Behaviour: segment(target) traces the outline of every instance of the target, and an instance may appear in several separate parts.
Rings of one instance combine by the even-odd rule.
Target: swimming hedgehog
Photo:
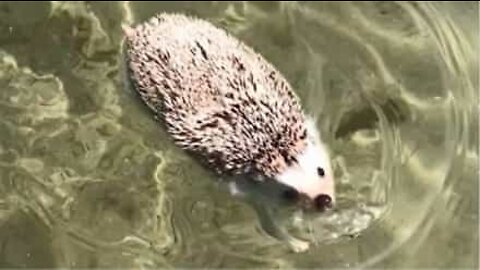
[[[164,123],[167,131],[178,146],[199,159],[204,164],[220,175],[255,183],[278,183],[286,188],[282,194],[287,199],[298,202],[306,209],[322,211],[332,206],[335,200],[333,174],[327,150],[316,130],[314,121],[303,111],[298,97],[282,74],[252,49],[225,31],[204,20],[184,15],[162,13],[137,26],[124,26],[126,59],[130,78],[136,91],[144,102]],[[238,191],[239,187],[234,185],[232,189]]]

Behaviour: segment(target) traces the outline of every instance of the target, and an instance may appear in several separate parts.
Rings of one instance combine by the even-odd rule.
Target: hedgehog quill
[[[233,195],[244,194],[256,184],[273,183],[283,188],[278,196],[295,203],[305,210],[322,212],[332,207],[335,201],[334,180],[328,152],[317,131],[313,119],[304,112],[298,98],[282,74],[252,49],[225,31],[204,20],[183,15],[162,13],[137,26],[124,26],[127,66],[133,86],[143,101],[164,123],[175,144],[189,153],[229,182]],[[295,252],[308,249],[308,242],[291,237],[283,230],[264,217],[261,222],[266,231],[278,239],[285,240]],[[258,212],[269,212],[265,206],[257,204]]]

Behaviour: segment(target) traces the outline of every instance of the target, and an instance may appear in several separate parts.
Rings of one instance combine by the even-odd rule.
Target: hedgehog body
[[[161,14],[152,18],[147,22],[125,30],[128,67],[135,88],[143,100],[164,122],[168,131],[177,145],[198,157],[218,173],[231,175],[250,174],[265,178],[280,179],[284,183],[302,191],[317,189],[311,192],[312,198],[323,192],[328,194],[333,193],[332,188],[327,192],[324,187],[316,187],[318,165],[311,162],[328,163],[326,155],[317,156],[316,151],[325,151],[321,148],[312,150],[308,146],[312,140],[307,139],[309,134],[306,116],[302,110],[299,100],[284,77],[259,54],[226,32],[205,21],[177,14]],[[299,169],[291,169],[304,166],[310,171],[306,174],[298,173]],[[295,178],[313,179],[301,184]]]
[[[169,132],[180,147],[201,157],[219,173],[235,174],[258,171],[268,177],[272,177],[287,167],[305,146],[306,133],[305,120],[297,98],[288,83],[281,74],[258,54],[222,30],[214,27],[207,22],[180,15],[169,15],[163,14],[153,18],[148,22],[135,28],[129,35],[128,54],[130,71],[139,93],[148,106],[162,117]]]

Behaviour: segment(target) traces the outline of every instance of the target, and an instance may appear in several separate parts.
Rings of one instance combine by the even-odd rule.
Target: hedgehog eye
[[[323,168],[319,167],[318,166],[317,171],[318,175],[321,177],[325,176],[325,172]]]

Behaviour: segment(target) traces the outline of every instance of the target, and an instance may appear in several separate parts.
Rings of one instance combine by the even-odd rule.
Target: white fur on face
[[[276,180],[295,189],[299,192],[307,195],[312,199],[321,194],[325,194],[330,196],[333,203],[335,200],[334,183],[334,179],[329,156],[326,148],[321,141],[318,133],[313,122],[308,120],[307,125],[308,141],[306,149],[298,156],[298,163],[291,166],[286,170],[277,176]],[[322,168],[326,174],[323,177],[318,174],[318,168]]]

